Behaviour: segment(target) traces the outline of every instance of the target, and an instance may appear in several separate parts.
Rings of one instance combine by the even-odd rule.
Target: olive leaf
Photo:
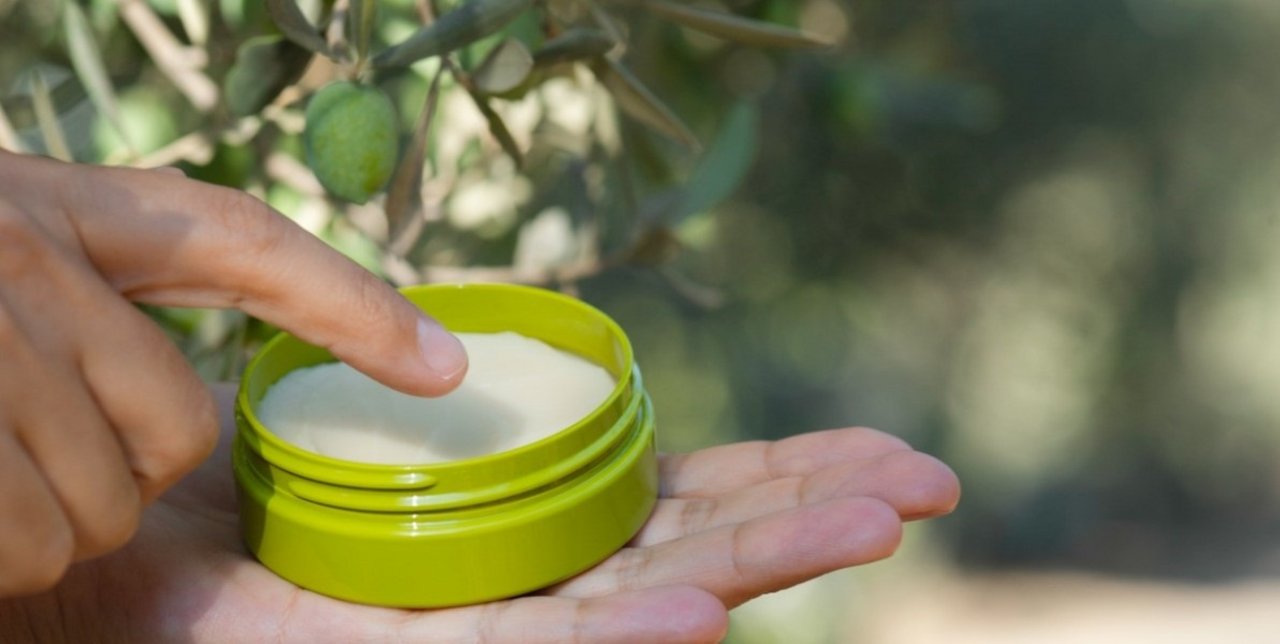
[[[408,215],[419,207],[427,146],[427,137],[437,106],[440,81],[443,70],[436,73],[431,83],[411,141],[405,150],[388,188],[384,208],[388,223],[389,239],[395,240],[400,232],[407,223]]]
[[[687,217],[706,210],[724,201],[738,188],[755,160],[757,149],[757,133],[759,121],[759,110],[754,104],[742,102],[734,106],[725,119],[716,137],[689,178],[678,202],[673,207],[669,221],[675,224]]]
[[[616,43],[612,37],[600,30],[590,28],[576,27],[568,30],[545,43],[533,56],[536,65],[545,66],[569,61],[593,59],[602,56],[613,48]]]
[[[63,161],[72,161],[73,157],[57,116],[49,89],[42,73],[37,70],[31,78],[31,95],[33,107],[39,128],[45,143],[46,150],[50,156]]]
[[[309,51],[333,58],[333,53],[314,25],[310,23],[294,0],[266,0],[266,7],[271,18],[286,38]]]
[[[421,28],[407,39],[378,53],[373,60],[375,66],[382,68],[406,66],[421,59],[449,52],[497,32],[530,7],[532,0],[468,0],[459,7],[441,16],[434,22]]]
[[[684,122],[662,102],[627,69],[609,58],[600,58],[593,67],[594,72],[614,98],[619,108],[635,120],[666,136],[696,151],[701,149],[700,143]]]
[[[24,153],[26,149],[12,124],[3,106],[3,102],[0,102],[0,148],[6,149],[13,152]]]
[[[746,18],[723,12],[703,9],[661,0],[646,0],[643,6],[657,17],[722,39],[759,47],[798,48],[811,48],[832,46],[833,42],[820,36],[796,29]]]
[[[300,78],[313,54],[294,42],[275,35],[252,37],[243,43],[238,50],[235,62],[227,74],[224,83],[224,94],[232,114],[242,117],[255,114],[273,100],[286,87]]]
[[[372,37],[372,33],[376,18],[377,0],[350,0],[349,18],[351,30],[351,39],[355,43],[358,59],[363,61],[367,55]]]
[[[104,64],[101,53],[88,20],[79,5],[73,2],[69,2],[64,5],[63,24],[72,65],[96,109],[118,133],[127,148],[132,148],[121,117],[115,92]]]
[[[477,90],[490,94],[500,94],[514,89],[522,84],[528,77],[534,63],[533,57],[523,43],[518,40],[507,38],[493,48],[471,75],[472,81]]]

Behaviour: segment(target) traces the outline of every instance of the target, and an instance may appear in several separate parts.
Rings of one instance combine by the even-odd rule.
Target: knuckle
[[[231,246],[228,250],[254,258],[269,255],[280,247],[289,231],[288,222],[262,201],[246,193],[230,189],[219,189],[214,205],[215,224],[219,227]]]

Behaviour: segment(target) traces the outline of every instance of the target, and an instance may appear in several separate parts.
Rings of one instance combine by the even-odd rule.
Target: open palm
[[[513,642],[713,641],[724,635],[728,609],[765,592],[781,589],[834,570],[878,560],[892,553],[901,538],[901,521],[941,515],[954,508],[960,489],[949,468],[888,435],[859,427],[807,434],[772,443],[740,443],[662,459],[662,495],[650,520],[628,546],[590,570],[534,595],[481,605],[429,611],[408,611],[350,604],[305,591],[275,576],[249,556],[240,542],[229,458],[231,390],[217,390],[225,424],[219,448],[203,466],[147,509],[137,535],[124,550],[75,566],[57,589],[38,596],[0,602],[0,641],[265,641],[478,641]]]

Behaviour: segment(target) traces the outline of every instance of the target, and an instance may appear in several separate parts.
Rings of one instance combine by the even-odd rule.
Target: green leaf
[[[533,67],[533,57],[522,42],[512,39],[507,39],[495,46],[472,74],[472,82],[479,91],[490,94],[500,94],[514,89],[522,84],[528,76]]]
[[[236,60],[224,80],[224,94],[232,114],[240,117],[255,114],[272,101],[284,88],[297,81],[301,76],[313,54],[294,42],[274,35],[251,38],[243,43],[237,52]]]
[[[368,52],[376,19],[377,0],[350,0],[350,6],[349,17],[352,41],[355,43],[358,59],[364,61]]]
[[[719,38],[752,46],[786,48],[813,48],[830,46],[834,43],[817,35],[771,23],[749,19],[723,12],[708,10],[661,0],[645,0],[644,7],[658,17]]]
[[[607,33],[596,29],[579,27],[571,29],[548,41],[533,55],[535,63],[541,66],[570,61],[592,59],[602,56],[613,48],[616,43]]]
[[[275,24],[288,39],[309,51],[333,58],[334,54],[320,35],[316,27],[309,22],[294,0],[266,0],[267,10]]]
[[[3,102],[0,102],[0,149],[5,149],[13,152],[22,153],[26,151],[3,106]]]
[[[679,201],[671,214],[671,223],[676,223],[690,216],[704,211],[724,201],[740,186],[755,159],[757,151],[757,134],[760,117],[759,110],[754,104],[742,102],[732,108],[711,145],[690,177]]]
[[[700,143],[684,122],[677,116],[628,70],[609,58],[601,58],[593,68],[597,76],[613,96],[619,108],[634,119],[656,131],[696,151],[701,149]]]
[[[73,2],[67,2],[64,6],[63,19],[65,34],[73,67],[95,107],[118,133],[127,148],[133,148],[125,130],[114,89],[102,60],[102,56],[89,22],[79,5]]]
[[[424,177],[425,158],[427,149],[427,136],[437,107],[440,80],[443,70],[435,74],[431,83],[410,144],[405,150],[388,187],[384,206],[388,224],[389,239],[395,240],[408,222],[410,213],[420,208],[421,187]]]
[[[39,128],[44,139],[46,150],[50,156],[63,161],[74,161],[66,139],[59,122],[50,91],[42,73],[37,70],[31,78],[31,92],[33,107]]]
[[[404,41],[384,50],[374,57],[374,66],[382,68],[406,66],[420,59],[443,54],[462,47],[496,32],[501,29],[530,7],[532,0],[467,0],[464,4],[440,17],[434,22],[420,29]]]

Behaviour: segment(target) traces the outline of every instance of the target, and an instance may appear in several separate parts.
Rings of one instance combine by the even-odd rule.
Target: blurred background
[[[47,113],[55,114],[68,154],[79,161],[182,166],[193,176],[250,190],[393,282],[498,278],[541,284],[575,293],[613,315],[630,332],[658,410],[662,444],[671,451],[856,424],[889,430],[955,467],[965,494],[954,516],[910,527],[900,556],[757,600],[734,612],[732,643],[871,642],[1280,642],[1274,618],[1280,601],[1280,130],[1280,3],[1267,0],[732,0],[700,4],[803,29],[840,44],[826,49],[788,52],[740,46],[656,19],[631,3],[607,4],[628,46],[614,53],[703,143],[699,151],[618,115],[610,94],[583,64],[560,64],[523,95],[485,97],[524,157],[517,162],[456,78],[443,80],[410,234],[386,216],[385,200],[355,207],[327,198],[305,166],[299,140],[302,99],[338,71],[319,60],[259,113],[238,118],[225,105],[225,77],[245,39],[276,30],[257,1],[97,0],[82,5],[112,96],[108,101],[69,51],[79,42],[57,2],[0,0],[0,98],[12,139],[27,150],[50,154]],[[233,377],[269,329],[233,312],[152,310],[208,378]],[[426,61],[377,82],[397,100],[407,147],[439,62]],[[396,43],[419,25],[412,1],[382,3],[376,42]],[[157,27],[171,39],[163,59],[144,43]],[[589,11],[568,1],[539,5],[549,12]],[[328,14],[328,3],[301,3],[315,21]],[[485,53],[462,53],[467,70]]]

